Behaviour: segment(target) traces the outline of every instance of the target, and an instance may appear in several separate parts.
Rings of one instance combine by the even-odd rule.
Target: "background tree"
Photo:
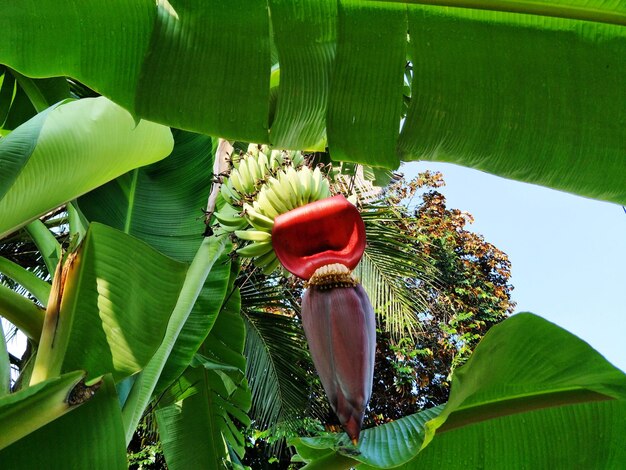
[[[378,337],[377,363],[373,395],[370,406],[373,421],[392,420],[447,402],[451,375],[455,368],[464,363],[489,328],[503,320],[513,311],[515,304],[511,301],[510,262],[506,254],[467,227],[473,220],[471,214],[460,210],[447,208],[445,198],[437,189],[445,184],[441,173],[424,172],[408,183],[401,181],[390,186],[386,191],[387,203],[396,207],[405,218],[405,232],[415,238],[418,249],[422,251],[437,274],[434,282],[427,283],[416,280],[410,287],[426,299],[426,309],[418,313],[421,329],[417,335],[394,339],[382,330]],[[422,200],[409,210],[420,190],[427,190],[418,197]],[[402,207],[401,202],[407,200],[410,207]]]

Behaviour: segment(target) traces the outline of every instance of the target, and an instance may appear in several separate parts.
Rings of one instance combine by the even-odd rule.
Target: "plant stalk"
[[[381,0],[392,3],[407,3],[412,4],[462,8],[533,15],[567,19],[572,20],[579,20],[626,26],[626,15],[618,11],[606,10],[585,6],[577,6],[554,3],[523,0],[512,1],[494,0]]]
[[[31,272],[19,265],[5,258],[0,257],[0,272],[13,280],[25,288],[40,302],[44,305],[47,304],[51,289],[50,284],[44,281]]]
[[[78,280],[74,279],[73,274],[78,273],[80,262],[79,252],[69,254],[66,261],[58,264],[55,272],[49,301],[47,306],[41,338],[30,382],[31,386],[48,379],[60,375],[69,338],[73,318],[62,314],[62,307],[64,295],[66,291],[65,287],[68,286],[67,291],[77,288]],[[69,308],[64,311],[71,311]],[[71,293],[67,296],[71,297]]]

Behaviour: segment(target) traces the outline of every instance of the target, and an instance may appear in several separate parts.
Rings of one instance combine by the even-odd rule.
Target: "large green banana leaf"
[[[104,98],[65,102],[40,113],[0,141],[0,238],[24,225],[40,215],[136,167],[162,159],[169,154],[172,148],[171,130],[163,126],[144,121],[137,123],[124,109]]]
[[[430,468],[434,465],[444,468],[505,468],[505,463],[536,468],[527,462],[536,462],[539,468],[549,468],[550,461],[558,468],[570,468],[579,461],[617,462],[626,456],[626,449],[615,450],[616,442],[626,430],[626,375],[609,363],[586,343],[555,325],[532,314],[518,314],[491,329],[478,346],[466,365],[457,370],[453,378],[450,398],[444,409],[435,409],[364,431],[357,450],[346,447],[350,440],[344,435],[319,438],[300,439],[295,442],[303,457],[314,461],[322,459],[328,464],[337,456],[337,462],[344,462],[346,457],[376,468],[392,468],[406,463],[406,468]],[[437,455],[442,463],[435,465]],[[520,455],[528,453],[528,460]],[[612,468],[602,465],[594,468]]]
[[[77,0],[60,3],[51,0],[20,2],[1,0],[0,61],[30,77],[73,76],[141,117],[177,127],[248,141],[274,141],[281,146],[319,148],[326,127],[331,154],[350,160],[395,168],[400,158],[451,161],[508,177],[619,203],[626,202],[624,144],[626,140],[626,87],[622,86],[626,71],[626,7],[621,2],[598,0],[563,0],[548,2],[503,0],[485,3],[450,0],[443,6],[419,5],[438,2],[381,2],[361,0],[305,0],[292,4],[277,0],[271,2],[202,0],[153,1],[119,0],[87,3]],[[268,134],[271,39],[275,41],[281,73],[274,126]],[[412,66],[411,101],[406,119],[401,123],[401,109],[406,59]]]
[[[206,207],[213,180],[213,141],[209,136],[174,130],[174,149],[168,158],[150,165],[133,170],[79,198],[78,203],[83,213],[89,220],[109,225],[143,240],[161,252],[182,262],[191,262],[201,243],[206,228],[201,208]],[[186,369],[211,328],[224,298],[229,277],[230,265],[228,257],[225,253],[215,264],[208,277],[195,305],[178,337],[159,380],[157,391],[163,390]]]
[[[183,262],[191,262],[202,241],[205,225],[201,209],[207,205],[208,194],[211,190],[213,161],[211,137],[203,135],[174,130],[174,148],[168,158],[149,165],[137,168],[90,192],[78,199],[78,206],[89,221],[103,223],[143,240],[164,254]]]
[[[81,406],[21,439],[0,452],[0,467],[15,470],[49,469],[56,470],[96,468],[101,469],[118,470],[127,469],[125,442],[118,397],[112,378],[106,375],[94,396]]]
[[[164,398],[165,405],[157,410],[157,421],[167,464],[170,469],[207,468],[223,468],[228,455],[227,444],[242,457],[244,449],[244,438],[234,419],[246,426],[250,421],[246,414],[251,404],[251,398],[245,375],[245,359],[242,355],[245,337],[245,328],[240,313],[240,293],[236,288],[230,295],[218,317],[209,337],[203,346],[194,366],[189,368],[173,388],[168,397]],[[173,399],[173,403],[166,402]]]
[[[0,450],[4,448],[43,426],[76,408],[82,401],[75,404],[70,404],[68,398],[76,389],[80,389],[85,375],[83,371],[75,371],[62,376],[53,378],[12,394],[5,395],[0,400]]]
[[[259,0],[237,0],[226,2],[119,0],[87,3],[79,0],[59,4],[51,0],[39,1],[16,4],[0,2],[3,13],[0,28],[3,32],[0,47],[0,61],[29,76],[38,77],[66,75],[73,77],[120,104],[135,114],[176,127],[232,138],[242,138],[240,130],[245,129],[245,141],[267,140],[270,55],[269,20],[266,2]],[[232,88],[224,89],[226,83],[234,84]],[[44,28],[48,31],[42,35],[38,28]]]
[[[215,263],[221,259],[228,242],[226,237],[207,237],[203,241],[187,271],[186,278],[174,307],[171,312],[164,338],[155,354],[132,386],[123,406],[123,416],[126,433],[126,441],[130,442],[131,437],[145,410],[152,399],[160,377],[176,344],[177,340],[187,321],[197,300],[206,284],[207,278]]]
[[[93,222],[77,255],[76,267],[68,274],[61,305],[61,322],[66,318],[73,319],[63,366],[64,370],[85,369],[92,377],[109,373],[118,381],[143,369],[160,345],[163,339],[167,325],[185,278],[186,266],[161,254],[143,242],[112,228]]]

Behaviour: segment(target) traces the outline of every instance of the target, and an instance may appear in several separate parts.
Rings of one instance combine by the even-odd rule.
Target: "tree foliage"
[[[436,273],[435,281],[427,283],[417,279],[411,284],[415,295],[419,295],[426,300],[426,308],[416,313],[419,319],[420,331],[413,337],[406,336],[397,340],[384,331],[379,332],[374,394],[370,406],[373,419],[378,422],[393,420],[446,402],[449,394],[451,375],[454,369],[464,363],[485,333],[494,325],[504,320],[513,310],[515,304],[511,301],[510,264],[507,255],[468,227],[473,221],[471,214],[461,210],[447,208],[445,198],[437,189],[445,184],[441,173],[424,172],[408,183],[396,182],[387,189],[387,203],[396,207],[404,216],[404,231],[413,237],[417,246]],[[402,201],[413,201],[421,190],[420,202],[410,209],[401,207]]]

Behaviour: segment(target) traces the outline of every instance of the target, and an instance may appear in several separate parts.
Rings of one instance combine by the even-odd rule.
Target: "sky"
[[[626,214],[621,206],[580,197],[534,185],[507,180],[485,173],[450,164],[427,162],[411,162],[402,166],[400,170],[409,180],[422,170],[442,171],[446,185],[440,190],[446,198],[448,207],[468,211],[476,220],[468,229],[483,235],[485,239],[507,253],[512,264],[512,296],[517,305],[514,313],[532,312],[579,336],[598,351],[615,366],[626,372],[626,296],[624,288],[626,284]]]

